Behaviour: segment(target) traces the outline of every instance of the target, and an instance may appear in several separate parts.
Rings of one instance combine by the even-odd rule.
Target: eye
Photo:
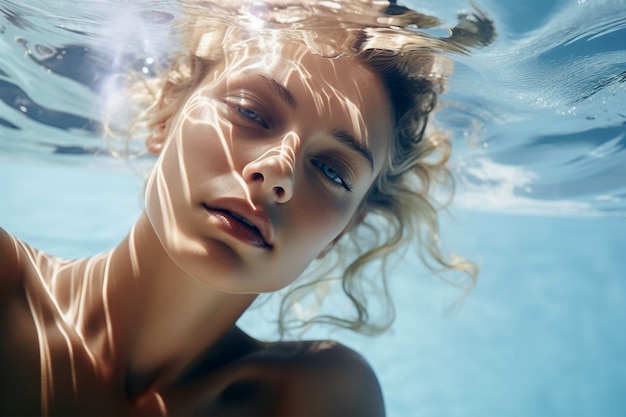
[[[336,169],[329,165],[316,159],[311,160],[312,165],[319,169],[322,174],[331,185],[337,187],[341,187],[350,192],[352,191],[352,188]]]
[[[230,96],[226,96],[224,102],[241,118],[246,122],[251,122],[265,129],[269,129],[270,126],[266,119],[267,113],[263,105],[252,99],[243,96],[235,95]]]
[[[258,113],[251,109],[239,106],[234,107],[240,115],[249,120],[258,124],[264,128],[269,130],[269,125]]]

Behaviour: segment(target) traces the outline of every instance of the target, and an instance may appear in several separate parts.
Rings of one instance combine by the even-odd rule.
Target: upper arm
[[[22,265],[18,243],[17,239],[0,227],[0,295],[4,295],[18,283],[22,276]]]
[[[333,342],[314,342],[309,350],[299,358],[296,364],[288,367],[283,382],[278,416],[358,416],[385,416],[384,404],[381,389],[375,374],[367,362],[359,354],[344,346]]]

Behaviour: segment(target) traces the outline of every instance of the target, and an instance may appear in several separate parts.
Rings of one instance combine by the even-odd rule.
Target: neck
[[[149,389],[176,383],[191,365],[220,341],[235,324],[240,315],[247,309],[254,299],[255,295],[228,294],[214,290],[186,273],[166,254],[144,213],[126,240],[111,252],[79,263],[83,278],[79,283],[92,289],[91,296],[81,297],[80,310],[85,312],[75,324],[77,329],[84,332],[84,341],[105,364],[106,369],[132,396]]]

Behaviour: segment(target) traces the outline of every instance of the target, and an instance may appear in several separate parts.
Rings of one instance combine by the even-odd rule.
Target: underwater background
[[[626,1],[617,0],[563,0],[511,2],[482,0],[476,5],[495,20],[498,36],[493,44],[467,57],[458,57],[455,71],[437,117],[439,125],[452,133],[454,150],[451,167],[457,179],[456,198],[442,220],[442,239],[445,249],[475,261],[480,269],[478,285],[461,304],[450,310],[462,292],[434,277],[407,253],[394,271],[391,283],[398,315],[391,332],[373,339],[321,327],[308,332],[307,337],[332,337],[354,348],[369,360],[381,380],[389,416],[626,416],[626,271]],[[0,226],[31,244],[57,256],[84,257],[110,248],[125,236],[141,210],[142,171],[151,161],[123,161],[110,156],[98,120],[99,92],[107,83],[105,75],[119,60],[139,57],[132,64],[149,73],[158,62],[150,53],[167,47],[161,28],[177,13],[175,1],[1,1],[0,6]],[[455,26],[458,13],[472,10],[467,1],[407,1],[402,4],[441,18],[446,26]],[[241,326],[256,336],[272,338],[272,323],[259,323],[255,311],[241,318]],[[137,41],[129,44],[111,41],[116,36]]]

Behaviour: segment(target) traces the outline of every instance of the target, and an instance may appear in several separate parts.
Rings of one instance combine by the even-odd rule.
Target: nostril
[[[293,171],[290,166],[289,169],[280,165],[276,158],[266,158],[260,161],[254,161],[245,166],[241,173],[241,175],[245,182],[249,192],[259,193],[258,196],[274,203],[284,203],[289,201],[293,194]]]

